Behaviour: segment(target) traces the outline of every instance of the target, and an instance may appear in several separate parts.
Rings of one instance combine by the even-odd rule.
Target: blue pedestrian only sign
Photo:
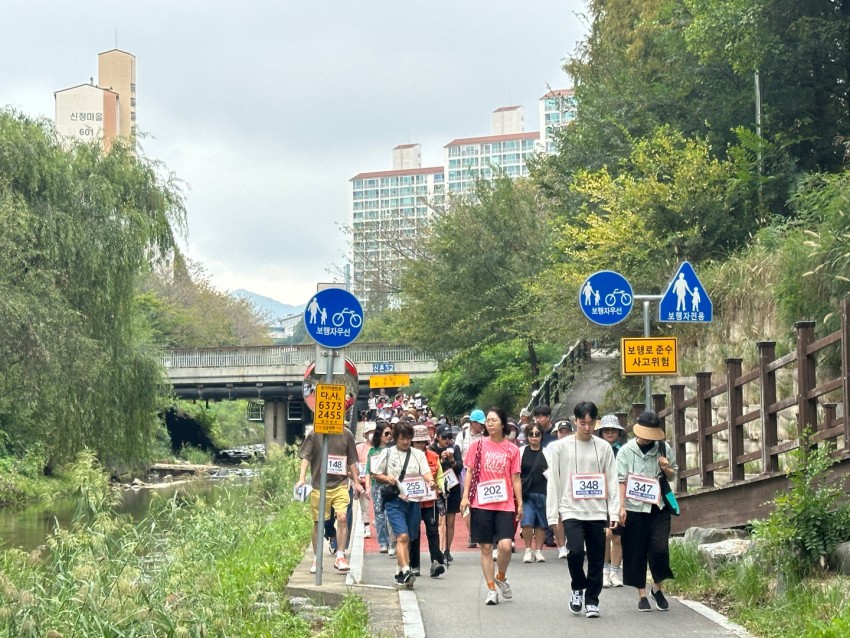
[[[582,311],[589,320],[599,325],[608,326],[616,324],[622,321],[627,317],[633,306],[633,292],[630,284],[621,274],[611,271],[600,271],[589,276],[579,289],[579,304]]]
[[[356,339],[362,329],[363,321],[363,311],[359,300],[348,291],[337,288],[327,288],[315,294],[305,308],[304,321],[308,333],[319,345],[332,349],[345,347]]]
[[[659,322],[711,322],[713,317],[713,305],[708,295],[690,263],[686,261],[679,266],[659,304]]]

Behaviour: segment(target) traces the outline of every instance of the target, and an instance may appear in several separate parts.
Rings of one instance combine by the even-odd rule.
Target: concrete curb
[[[743,627],[731,621],[725,616],[698,602],[679,598],[678,600],[684,605],[727,630],[742,638],[757,638]]]

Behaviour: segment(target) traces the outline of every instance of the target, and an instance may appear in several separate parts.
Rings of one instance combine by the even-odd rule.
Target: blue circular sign
[[[358,299],[347,290],[336,288],[329,288],[316,293],[307,305],[304,312],[304,321],[308,333],[318,344],[328,348],[341,348],[347,346],[356,339],[362,329],[364,318],[363,309]]]
[[[588,277],[579,289],[579,305],[583,313],[590,321],[600,325],[607,326],[614,325],[624,320],[631,311],[633,304],[633,292],[630,284],[621,274],[611,271],[599,271]]]

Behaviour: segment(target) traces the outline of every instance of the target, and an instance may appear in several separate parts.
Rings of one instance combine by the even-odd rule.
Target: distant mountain
[[[274,323],[278,320],[289,315],[302,313],[305,307],[305,304],[294,306],[280,302],[271,298],[243,289],[238,289],[230,293],[235,297],[247,300],[261,312],[266,315],[270,323]]]

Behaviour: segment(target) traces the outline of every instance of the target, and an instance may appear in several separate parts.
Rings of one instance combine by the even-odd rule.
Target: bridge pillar
[[[286,399],[266,399],[264,403],[264,408],[263,417],[265,429],[265,451],[268,453],[273,443],[283,448],[286,443],[286,428],[287,424],[286,413]]]

